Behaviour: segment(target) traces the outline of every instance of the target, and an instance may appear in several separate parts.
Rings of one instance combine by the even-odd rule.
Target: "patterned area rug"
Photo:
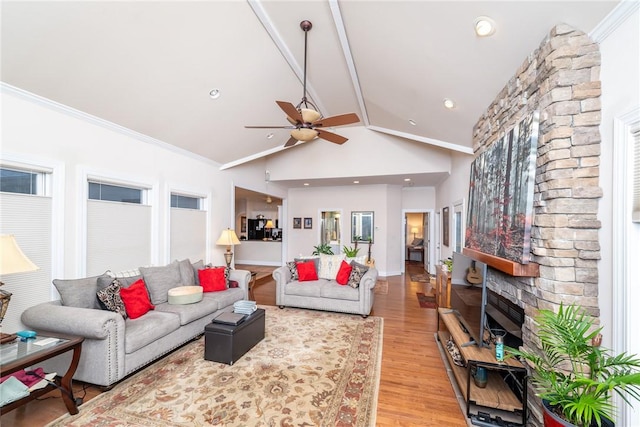
[[[417,296],[419,304],[421,308],[429,308],[433,309],[437,308],[437,305],[435,300],[435,296],[427,295],[423,293],[419,292],[417,292]]]
[[[232,366],[204,360],[204,338],[192,342],[81,406],[79,415],[61,417],[48,426],[335,426],[375,426],[382,349],[383,319],[372,315],[365,319],[359,316],[289,308],[283,310],[265,305],[266,315],[266,337]]]
[[[384,280],[377,280],[376,284],[374,288],[374,294],[388,295],[388,281]]]
[[[433,277],[433,280],[429,274],[416,274],[410,276],[411,281],[417,282],[428,283],[435,280]]]

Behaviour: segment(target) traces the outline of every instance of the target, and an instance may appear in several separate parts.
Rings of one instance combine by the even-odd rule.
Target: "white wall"
[[[616,163],[614,154],[622,141],[614,139],[614,123],[625,115],[640,108],[640,12],[637,3],[627,2],[627,7],[635,6],[635,10],[630,9],[630,15],[609,34],[601,37],[600,46],[601,52],[602,112],[601,131],[600,184],[603,190],[603,197],[600,201],[599,218],[602,223],[600,234],[600,241],[602,258],[598,265],[599,273],[599,296],[600,316],[604,334],[603,344],[617,352],[628,351],[634,354],[640,354],[640,337],[633,328],[640,324],[640,314],[634,303],[640,300],[640,288],[638,284],[640,269],[637,262],[640,257],[636,243],[634,252],[629,244],[637,241],[639,225],[625,224],[635,229],[635,239],[630,229],[620,235],[617,230],[624,215],[621,207],[614,204],[621,201],[616,197],[622,190],[615,186],[614,175],[622,166]],[[636,402],[634,411],[625,406],[620,407],[623,419],[618,419],[616,425],[640,426],[640,412]],[[627,284],[622,281],[625,271],[619,270],[626,270]],[[620,258],[624,258],[626,263],[620,264]]]
[[[219,171],[217,164],[165,145],[117,131],[100,121],[88,118],[80,113],[36,97],[32,97],[2,85],[2,144],[0,157],[30,163],[35,161],[50,164],[59,164],[64,172],[53,177],[58,183],[54,188],[54,215],[63,219],[54,225],[54,248],[60,247],[62,254],[55,254],[51,278],[81,278],[85,270],[84,235],[85,231],[83,214],[86,198],[81,185],[87,173],[96,174],[150,184],[153,188],[151,201],[153,205],[152,222],[153,237],[152,264],[161,265],[169,262],[169,198],[171,189],[187,190],[208,196],[210,202],[207,262],[223,263],[224,248],[214,245],[222,228],[233,226],[232,213],[234,206],[232,195],[233,181],[244,182],[261,177],[257,182],[264,181],[263,166],[248,166],[230,171]],[[17,325],[19,314],[10,310],[3,326]]]
[[[460,200],[464,200],[465,209],[468,204],[469,174],[473,156],[460,153],[451,152],[451,176],[436,188],[436,198],[437,202],[436,209],[442,214],[442,207],[449,207],[449,228],[450,234],[449,238],[450,246],[440,245],[440,254],[438,260],[447,258],[453,254],[453,206],[456,201]],[[437,240],[442,243],[442,237],[438,236]],[[465,211],[462,218],[466,218],[466,213]]]

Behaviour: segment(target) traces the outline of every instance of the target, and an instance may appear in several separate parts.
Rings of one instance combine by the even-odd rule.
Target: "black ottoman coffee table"
[[[246,318],[243,322],[238,325],[230,325],[219,323],[211,323],[205,326],[205,360],[228,364],[231,365],[239,359],[265,337],[265,309],[258,309]]]

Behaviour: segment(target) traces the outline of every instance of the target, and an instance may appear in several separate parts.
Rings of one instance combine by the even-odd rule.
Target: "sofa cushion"
[[[319,279],[319,280],[303,282],[297,281],[290,282],[285,285],[285,294],[291,295],[313,297],[319,297],[321,288],[327,281],[324,279]]]
[[[347,284],[353,288],[358,288],[361,280],[365,273],[368,271],[369,267],[355,262],[351,262],[352,270],[349,280]]]
[[[300,262],[313,261],[314,263],[315,269],[317,273],[319,270],[319,256],[301,257],[303,256],[295,258],[293,259],[296,263]]]
[[[336,277],[336,282],[341,285],[346,285],[348,282],[351,274],[352,268],[352,266],[343,260],[341,263],[341,265]]]
[[[181,284],[184,286],[191,286],[195,285],[195,273],[192,264],[188,258],[181,261],[178,261],[178,265],[181,279]]]
[[[117,279],[120,287],[123,288],[127,288],[137,281],[143,278],[141,275],[136,276],[124,277],[120,277],[114,278],[108,275],[103,275],[98,278],[98,291],[104,289],[108,286],[115,280]]]
[[[118,279],[112,279],[111,284],[97,292],[97,296],[99,300],[104,306],[106,310],[112,311],[122,315],[125,320],[128,316],[127,315],[125,306],[123,300],[121,299],[120,292],[121,287]]]
[[[327,298],[343,300],[358,301],[360,297],[359,290],[349,286],[344,286],[339,284],[335,281],[328,281],[320,287],[320,297]]]
[[[320,254],[319,259],[319,264],[318,277],[330,280],[335,280],[336,277],[341,265],[341,262],[344,260],[345,256],[344,254],[332,255]]]
[[[120,288],[120,295],[125,307],[128,318],[135,319],[142,316],[148,312],[154,309],[154,305],[152,305],[143,279],[140,279],[127,288]]]
[[[298,279],[300,282],[309,281],[313,281],[318,280],[318,276],[316,271],[314,261],[307,261],[303,262],[297,262]]]
[[[60,296],[62,305],[80,308],[87,308],[96,309],[100,308],[96,293],[98,290],[98,278],[106,278],[110,283],[111,279],[107,274],[78,279],[66,280],[56,279],[52,281]]]
[[[186,305],[174,305],[167,303],[160,304],[156,306],[155,311],[159,311],[167,313],[172,313],[178,316],[180,321],[180,325],[185,325],[191,322],[206,316],[212,316],[219,308],[219,301],[213,298],[203,298],[199,302]]]
[[[136,319],[127,319],[125,322],[125,339],[124,345],[126,353],[132,353],[162,338],[180,327],[180,321],[179,316],[173,313],[151,311],[141,317]]]
[[[198,271],[205,268],[205,265],[202,259],[192,264],[192,266],[194,273],[194,284],[196,285],[200,285],[198,274]]]
[[[218,302],[218,309],[233,305],[237,301],[243,300],[245,297],[245,290],[238,288],[230,288],[220,292],[205,293],[203,296],[203,300],[208,299],[212,299]]]
[[[168,290],[175,287],[181,286],[181,277],[178,262],[175,261],[170,264],[160,267],[140,267],[140,271],[144,279],[145,285],[147,286],[152,304],[160,304],[168,301]]]
[[[199,280],[204,292],[213,292],[222,291],[227,289],[227,281],[225,277],[225,267],[219,267],[215,268],[209,268],[203,269],[198,271]]]

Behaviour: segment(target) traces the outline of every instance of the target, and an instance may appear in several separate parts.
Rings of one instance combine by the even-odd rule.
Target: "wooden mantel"
[[[539,277],[539,265],[535,263],[522,264],[472,249],[468,248],[463,248],[463,254],[486,264],[496,269],[512,276],[525,277]]]

